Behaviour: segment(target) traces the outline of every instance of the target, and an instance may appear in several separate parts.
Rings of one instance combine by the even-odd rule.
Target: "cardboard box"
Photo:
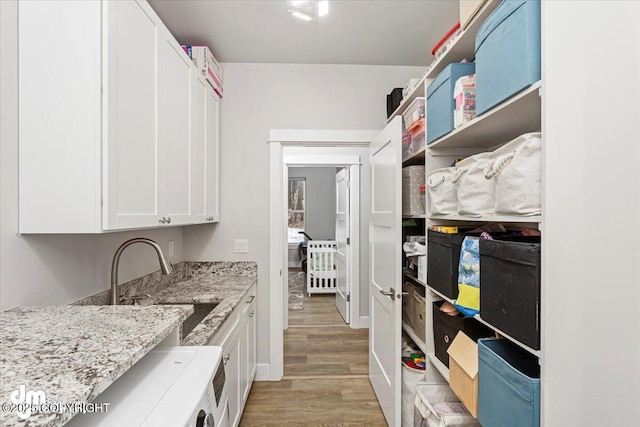
[[[459,9],[460,21],[461,29],[464,30],[482,7],[486,0],[459,0]]]
[[[478,356],[478,346],[474,341],[460,330],[447,350],[449,358],[450,386],[466,407],[469,412],[476,418],[478,409],[478,371],[479,367]]]

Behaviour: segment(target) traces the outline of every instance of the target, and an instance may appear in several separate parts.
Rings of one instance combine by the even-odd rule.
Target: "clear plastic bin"
[[[418,383],[416,387],[417,394],[415,400],[414,427],[448,427],[452,426],[465,427],[480,427],[480,423],[466,410],[455,394],[447,384],[422,383]]]
[[[417,121],[425,117],[425,97],[418,97],[411,103],[407,109],[403,114],[403,121],[406,129],[408,129]]]

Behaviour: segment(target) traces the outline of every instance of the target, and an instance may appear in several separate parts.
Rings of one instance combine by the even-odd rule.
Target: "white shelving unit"
[[[500,2],[500,0],[488,0],[465,29],[458,35],[456,40],[443,55],[436,60],[430,65],[424,78],[433,79],[450,63],[459,62],[465,59],[470,60],[474,59],[475,53],[475,37],[478,30],[487,17],[493,12]]]
[[[538,224],[542,222],[542,216],[516,216],[494,215],[485,215],[477,217],[454,215],[435,215],[428,218],[433,221],[445,222],[449,221],[478,222],[489,222],[512,223],[523,223]]]
[[[407,334],[422,351],[426,354],[426,345],[424,341],[420,338],[418,336],[410,325],[403,321],[402,323],[403,327],[403,329]]]
[[[419,97],[424,97],[426,84],[426,76],[423,76],[412,90],[407,97],[403,98],[402,102],[391,115],[387,120],[387,124],[396,116],[400,115],[405,112],[414,100]]]
[[[446,380],[448,383],[450,380],[449,370],[435,355],[435,353],[427,353],[427,357],[428,359],[431,363]]]

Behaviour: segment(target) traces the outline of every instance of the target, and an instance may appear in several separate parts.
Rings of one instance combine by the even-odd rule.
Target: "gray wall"
[[[336,194],[335,181],[336,171],[335,167],[301,167],[297,168],[291,167],[289,170],[289,177],[301,177],[306,179],[305,231],[315,240],[331,240],[335,239],[335,224]]]

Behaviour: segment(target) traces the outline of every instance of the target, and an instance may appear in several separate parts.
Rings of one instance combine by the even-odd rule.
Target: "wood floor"
[[[279,382],[254,382],[239,426],[387,426],[368,379],[368,329],[354,330],[347,326],[335,307],[335,295],[315,295],[310,298],[305,293],[303,310],[289,310],[289,327],[284,333],[284,379]]]

